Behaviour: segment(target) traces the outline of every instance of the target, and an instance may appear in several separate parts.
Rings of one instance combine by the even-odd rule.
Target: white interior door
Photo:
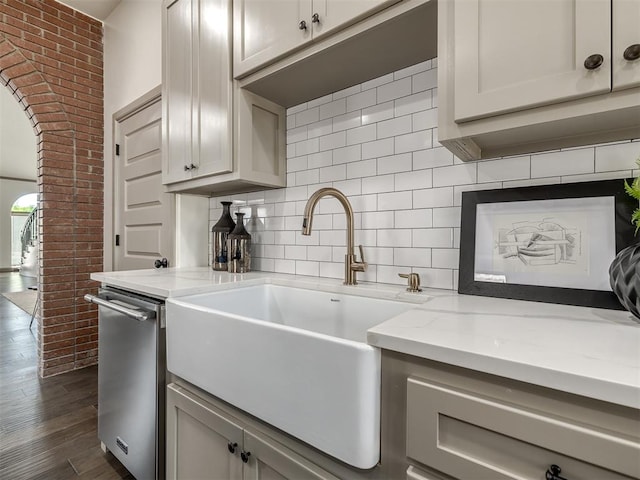
[[[166,193],[162,183],[161,130],[161,98],[158,94],[155,97],[120,117],[116,114],[115,132],[116,148],[114,175],[114,270],[127,270],[152,268],[156,259],[167,258],[171,267],[174,257],[174,237],[175,199],[173,194]]]

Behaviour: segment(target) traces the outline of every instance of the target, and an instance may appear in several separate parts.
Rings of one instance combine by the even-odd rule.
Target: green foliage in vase
[[[640,203],[640,177],[636,177],[630,186],[625,179],[625,189],[626,193],[635,199]],[[633,213],[631,219],[631,223],[636,226],[635,235],[640,229],[640,208],[636,208]],[[640,157],[636,158],[636,163],[640,169]]]

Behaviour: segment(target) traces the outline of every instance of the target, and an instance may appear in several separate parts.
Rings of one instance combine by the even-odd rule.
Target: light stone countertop
[[[367,340],[370,345],[407,354],[640,409],[640,324],[633,322],[628,312],[462,295],[452,291],[427,289],[419,294],[404,293],[404,287],[379,284],[363,284],[348,287],[341,285],[341,280],[257,272],[245,274],[231,274],[203,267],[94,273],[90,277],[105,284],[157,297],[175,297],[271,282],[307,288],[403,300],[416,303],[415,307],[369,330]]]

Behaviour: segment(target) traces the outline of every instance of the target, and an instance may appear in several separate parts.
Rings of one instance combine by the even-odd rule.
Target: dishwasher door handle
[[[144,321],[155,318],[156,314],[152,311],[140,312],[109,301],[94,295],[86,294],[83,298],[87,301],[118,312],[139,321]]]

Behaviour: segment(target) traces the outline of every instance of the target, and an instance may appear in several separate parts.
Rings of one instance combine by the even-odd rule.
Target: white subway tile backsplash
[[[423,111],[432,108],[431,99],[431,91],[423,91],[400,98],[394,101],[394,116],[398,117]]]
[[[439,187],[453,185],[460,185],[475,184],[477,179],[477,163],[465,163],[465,164],[443,167],[433,168],[433,183],[434,187]]]
[[[287,130],[286,139],[287,144],[292,144],[303,141],[308,139],[308,130],[306,126],[301,126],[303,127],[299,127]]]
[[[361,124],[361,115],[360,111],[356,111],[333,117],[333,131],[335,132],[349,129],[359,127]]]
[[[429,149],[413,152],[413,169],[416,170],[452,165],[454,161],[454,157],[452,153],[443,147]]]
[[[295,261],[291,260],[275,259],[274,266],[274,272],[278,273],[289,274],[295,274]]]
[[[412,246],[415,247],[444,248],[451,248],[453,245],[453,228],[418,228],[413,230],[413,237]]]
[[[346,165],[334,165],[334,166],[319,168],[320,176],[320,182],[331,182],[339,180],[346,180]]]
[[[362,159],[369,159],[387,156],[394,154],[394,137],[384,139],[368,142],[362,144]]]
[[[361,228],[366,229],[389,229],[394,228],[394,211],[381,211],[379,212],[365,212],[361,214],[362,221]]]
[[[405,285],[407,280],[398,277],[398,273],[414,272],[420,274],[423,287],[457,289],[462,191],[469,191],[625,177],[640,173],[634,162],[640,154],[640,141],[617,142],[474,162],[462,162],[438,143],[438,119],[437,58],[287,109],[287,188],[212,198],[209,203],[208,222],[210,228],[221,215],[221,200],[234,200],[233,213],[240,210],[254,217],[246,225],[253,238],[253,269],[259,270],[343,279],[346,248],[346,217],[342,205],[334,198],[322,199],[315,209],[311,236],[301,235],[302,216],[309,196],[322,187],[336,187],[347,195],[354,210],[355,243],[363,245],[369,266],[367,272],[358,274],[358,280]]]
[[[396,80],[422,72],[430,69],[432,64],[430,59],[411,66],[410,66],[394,72],[394,79]]]
[[[594,173],[594,157],[595,155],[594,148],[582,148],[578,149],[540,154],[531,155],[531,177],[534,178],[577,174],[590,173]]]
[[[432,225],[432,209],[413,209],[411,210],[396,210],[394,218],[395,227],[400,228],[411,228],[415,229],[420,228],[430,228]]]
[[[431,267],[432,259],[431,249],[421,248],[394,248],[394,263],[396,266],[419,267]]]
[[[433,227],[437,228],[444,227],[459,227],[461,218],[461,207],[448,207],[444,208],[433,208]]]
[[[331,150],[337,148],[344,147],[346,144],[346,132],[341,131],[332,134],[319,137],[319,150],[322,151]]]
[[[319,276],[319,262],[313,261],[295,261],[295,273],[300,275]]]
[[[631,142],[620,144],[613,144],[595,147],[595,171],[599,172],[621,170],[627,170],[637,168],[636,160],[640,157],[640,142]]]
[[[410,77],[404,78],[377,87],[377,98],[379,103],[385,102],[409,95],[412,93],[412,82]]]
[[[346,107],[346,99],[342,98],[343,99],[336,100],[329,103],[324,104],[319,107],[319,119],[330,119],[339,115],[345,114],[347,112]]]
[[[307,260],[307,248],[309,247],[304,246],[292,245],[288,245],[284,247],[284,258],[296,260]]]
[[[458,269],[459,261],[459,250],[452,248],[443,249],[439,248],[433,248],[432,251],[432,256],[431,258],[432,262],[431,266],[435,268],[454,269]]]
[[[378,211],[408,209],[412,208],[412,195],[410,191],[402,191],[404,192],[384,193],[378,194]]]
[[[435,188],[415,190],[413,192],[413,208],[423,208],[442,207],[453,206],[453,187],[441,187],[439,188]]]
[[[379,175],[376,177],[368,177],[362,179],[362,193],[365,194],[369,193],[392,192],[395,190],[394,184],[394,179],[393,175]]]
[[[380,247],[411,247],[411,229],[400,229],[396,228],[394,229],[381,229],[377,231],[377,245]]]
[[[295,156],[307,155],[311,153],[319,152],[319,138],[314,138],[308,140],[295,143]]]
[[[322,97],[317,98],[308,102],[307,104],[307,108],[310,108],[325,104],[330,102],[334,99],[332,94],[329,94]]]
[[[395,174],[395,191],[410,190],[414,190],[430,188],[432,187],[432,170],[420,170],[418,171],[407,171],[409,172]]]
[[[353,95],[359,92],[363,89],[361,85],[355,85],[347,88],[333,93],[333,99],[335,100]]]
[[[371,106],[376,105],[377,101],[376,89],[370,89],[350,96],[346,98],[346,111],[349,112],[362,109]]]
[[[376,166],[377,163],[375,159],[371,159],[369,160],[358,161],[347,164],[347,178],[350,179],[368,177],[375,176],[377,171]]]
[[[358,144],[359,147],[362,143],[376,140],[377,136],[376,131],[376,124],[370,124],[348,130],[346,131],[347,139],[347,145],[351,145]]]
[[[404,154],[388,156],[377,159],[377,171],[378,175],[384,175],[392,173],[405,172],[410,171],[412,167],[412,157],[410,153],[404,153]]]
[[[362,157],[360,144],[356,144],[347,147],[339,148],[333,150],[333,164],[341,164],[359,161]]]
[[[394,101],[390,101],[385,103],[379,104],[362,110],[361,121],[363,125],[372,123],[379,122],[390,119],[394,117]]]
[[[382,138],[393,137],[409,133],[412,131],[412,121],[411,116],[407,115],[408,116],[399,117],[377,123],[378,131],[377,129],[378,139]]]
[[[412,130],[414,131],[430,129],[437,127],[438,118],[437,117],[437,109],[431,108],[433,109],[422,111],[412,114]]]
[[[395,79],[393,73],[390,73],[363,83],[361,86],[361,90],[363,91],[378,87],[378,86],[386,84],[391,82]],[[379,99],[378,101],[380,104],[381,102]]]
[[[412,92],[414,93],[430,89],[437,87],[437,69],[434,68],[417,74],[412,76]]]
[[[319,114],[319,110],[318,106],[313,108],[309,108],[295,115],[296,125],[298,127],[316,122],[320,119]]]
[[[307,136],[309,139],[327,135],[331,134],[333,130],[333,123],[331,118],[323,120],[314,123],[307,126]]]
[[[501,181],[505,181],[522,179],[526,179],[530,178],[531,170],[531,165],[530,156],[522,156],[496,160],[486,161],[478,163],[478,183]]]
[[[307,252],[307,256],[308,260],[320,262],[331,262],[332,260],[331,251],[332,253],[332,247],[328,246],[306,246]]]
[[[422,150],[427,148],[431,148],[432,144],[432,132],[429,130],[423,130],[417,132],[395,136],[395,153],[402,153]]]

